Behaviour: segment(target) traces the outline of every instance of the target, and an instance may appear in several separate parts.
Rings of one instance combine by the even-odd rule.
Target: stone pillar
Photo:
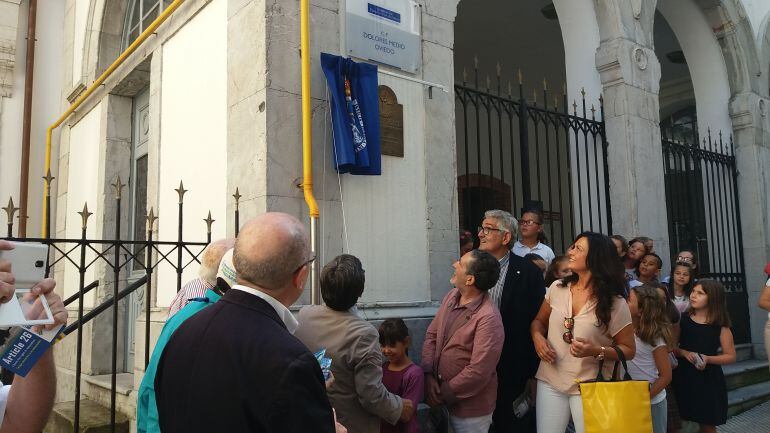
[[[766,172],[770,164],[770,121],[767,114],[769,101],[755,93],[746,92],[735,95],[730,102],[730,111],[733,124],[735,154],[738,173],[738,194],[739,198],[748,299],[748,309],[750,314],[751,340],[754,346],[754,353],[758,358],[764,355],[763,332],[768,313],[758,307],[757,301],[767,279],[762,272],[766,263],[770,260],[770,223],[767,218],[770,213],[770,181]]]
[[[645,235],[654,239],[656,251],[664,252],[663,257],[667,259],[669,247],[662,151],[659,124],[659,108],[658,97],[660,74],[660,65],[652,49],[625,38],[617,38],[602,42],[597,52],[596,59],[604,90],[606,135],[609,143],[608,149],[611,206],[614,232],[628,236]]]
[[[422,45],[423,55],[422,64],[423,80],[443,84],[449,93],[434,89],[430,92],[424,92],[425,114],[425,166],[427,207],[426,222],[430,271],[430,292],[432,301],[440,301],[450,288],[449,279],[453,270],[449,265],[459,257],[459,232],[457,184],[456,143],[455,136],[454,61],[453,53],[454,37],[454,21],[457,9],[454,1],[434,2],[429,1],[423,9],[422,20],[424,32]]]

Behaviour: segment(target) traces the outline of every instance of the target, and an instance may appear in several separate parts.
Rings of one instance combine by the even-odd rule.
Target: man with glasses
[[[296,218],[284,213],[266,213],[244,224],[236,241],[233,258],[238,283],[225,293],[220,300],[186,320],[169,339],[159,362],[155,382],[155,386],[161,431],[165,433],[256,432],[335,432],[334,412],[326,395],[324,379],[318,361],[293,334],[298,322],[288,309],[302,294],[309,272],[309,265],[312,260],[306,229]]]
[[[333,379],[329,387],[329,398],[336,411],[339,420],[350,432],[363,433],[380,433],[381,419],[394,426],[399,421],[408,421],[413,417],[416,403],[389,392],[382,382],[382,366],[384,362],[379,341],[379,333],[373,325],[358,315],[355,304],[364,291],[365,275],[360,259],[348,254],[342,254],[325,265],[321,273],[320,283],[321,293],[325,305],[307,306],[301,309],[298,316],[299,327],[294,335],[313,352],[326,348],[326,356],[332,358],[331,371]]]
[[[540,308],[545,292],[543,274],[537,266],[512,252],[513,238],[518,229],[516,219],[508,212],[500,210],[491,210],[486,212],[478,233],[480,244],[479,249],[489,253],[499,260],[501,268],[499,279],[489,292],[493,301],[499,308],[505,331],[505,337],[502,354],[497,369],[499,379],[498,384],[497,402],[493,420],[496,433],[515,432],[519,433],[534,432],[534,417],[531,410],[518,416],[514,413],[513,404],[514,400],[521,401],[534,389],[534,378],[539,362],[531,339],[530,326]]]

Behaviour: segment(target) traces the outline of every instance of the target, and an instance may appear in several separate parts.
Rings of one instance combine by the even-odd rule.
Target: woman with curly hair
[[[620,349],[628,360],[633,359],[635,352],[634,330],[629,308],[623,297],[627,287],[621,262],[617,258],[616,248],[608,236],[592,232],[585,232],[578,236],[568,252],[568,262],[572,275],[554,282],[548,290],[540,310],[530,328],[536,351],[541,361],[537,374],[537,432],[542,433],[564,433],[571,414],[578,433],[584,433],[584,423],[581,399],[577,382],[595,378],[600,360],[616,361],[618,356],[613,347]],[[614,362],[605,362],[604,377],[610,376]]]

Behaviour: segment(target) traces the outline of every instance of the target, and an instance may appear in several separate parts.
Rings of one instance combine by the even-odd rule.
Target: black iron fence
[[[566,93],[552,97],[544,80],[542,92],[535,90],[531,100],[526,99],[520,72],[517,95],[513,94],[513,86],[509,82],[504,90],[499,66],[494,83],[487,76],[485,88],[479,82],[479,69],[476,61],[473,83],[469,85],[465,72],[462,83],[455,86],[459,216],[461,227],[472,228],[479,224],[485,210],[496,208],[507,210],[518,216],[522,209],[538,208],[544,213],[544,231],[555,251],[565,251],[577,233],[585,230],[612,233],[607,156],[602,98],[598,98],[598,109],[587,102],[584,90],[581,100],[568,105]]]
[[[699,277],[717,279],[725,285],[728,293],[728,306],[733,324],[733,331],[736,343],[747,343],[751,341],[740,212],[737,184],[738,174],[732,137],[725,139],[721,132],[713,138],[710,129],[702,140],[698,140],[698,130],[693,128],[684,134],[675,133],[672,129],[662,127],[662,141],[671,259],[675,260],[677,252],[684,250],[692,250],[698,258]]]
[[[176,290],[181,290],[183,271],[194,263],[200,263],[199,256],[206,245],[211,242],[213,220],[210,213],[204,220],[206,232],[205,240],[191,241],[183,239],[183,223],[184,196],[187,191],[181,182],[178,190],[177,240],[155,240],[153,236],[158,219],[152,207],[146,216],[146,239],[133,239],[122,236],[127,231],[121,225],[126,216],[121,214],[122,192],[124,186],[118,178],[113,185],[115,194],[112,206],[105,206],[105,213],[114,218],[114,226],[111,231],[105,227],[102,233],[94,238],[88,238],[89,220],[92,215],[86,203],[79,214],[81,218],[80,236],[71,238],[13,238],[14,216],[18,210],[11,199],[5,209],[7,217],[7,240],[18,242],[41,242],[49,247],[49,258],[45,275],[56,275],[59,288],[66,292],[75,291],[63,302],[71,309],[77,308],[77,320],[64,329],[62,339],[75,332],[76,343],[74,409],[74,431],[80,431],[81,381],[83,366],[83,327],[108,309],[111,313],[111,363],[108,369],[111,376],[110,400],[111,422],[111,432],[116,430],[116,389],[117,375],[123,371],[123,366],[118,364],[118,346],[125,347],[124,356],[128,353],[130,341],[125,341],[119,334],[119,317],[126,312],[120,312],[119,301],[134,293],[141,300],[144,317],[144,367],[148,365],[151,352],[150,340],[152,297],[153,274],[159,271],[176,274]],[[90,307],[84,296],[101,286],[105,289]],[[234,217],[236,234],[239,226],[239,213],[238,204],[240,196],[236,188]],[[104,341],[93,341],[97,351],[102,352]],[[47,186],[53,180],[49,172]],[[50,228],[50,215],[46,215],[47,223]],[[96,279],[87,278],[96,275]]]

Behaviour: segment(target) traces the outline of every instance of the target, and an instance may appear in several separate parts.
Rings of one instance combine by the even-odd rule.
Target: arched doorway
[[[565,52],[557,8],[548,0],[521,2],[492,0],[482,8],[472,2],[460,2],[457,11],[454,49],[458,192],[460,228],[473,228],[478,225],[485,210],[496,208],[509,211],[519,217],[524,209],[537,209],[544,213],[544,232],[556,253],[564,252],[576,233],[585,230],[611,232],[611,218],[608,210],[606,145],[600,96],[580,92],[577,100],[567,98]]]

